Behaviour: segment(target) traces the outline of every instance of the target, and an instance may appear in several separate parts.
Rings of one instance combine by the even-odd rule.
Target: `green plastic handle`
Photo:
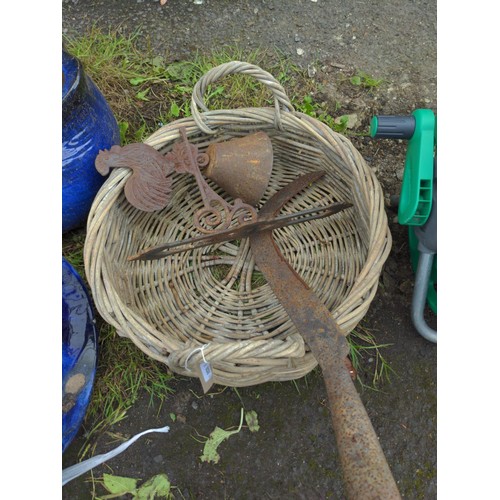
[[[415,130],[409,142],[407,151],[398,212],[398,220],[400,224],[412,226],[421,226],[428,220],[432,205],[434,166],[434,154],[436,143],[436,117],[431,109],[417,109],[412,114],[415,119]]]

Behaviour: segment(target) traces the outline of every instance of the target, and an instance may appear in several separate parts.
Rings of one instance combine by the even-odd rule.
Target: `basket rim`
[[[184,127],[189,138],[196,136],[212,140],[225,135],[246,133],[244,131],[272,130],[277,133],[305,134],[324,148],[331,150],[347,165],[360,188],[359,197],[365,204],[370,223],[368,227],[369,243],[365,262],[357,279],[340,305],[331,313],[346,336],[361,321],[375,295],[381,271],[390,251],[392,239],[389,229],[382,190],[374,173],[348,139],[314,118],[297,111],[286,111],[281,116],[282,129],[277,129],[275,121],[275,109],[268,107],[251,107],[234,110],[210,110],[202,113],[204,122],[216,130],[216,134],[207,135],[198,125],[193,117],[182,118],[165,125],[149,136],[144,142],[159,150],[165,149],[180,137],[179,128]],[[131,338],[139,348],[155,359],[164,363],[173,370],[188,375],[193,375],[180,367],[185,357],[188,346],[172,339],[162,345],[157,339],[163,335],[146,321],[131,313],[111,289],[101,252],[105,245],[105,226],[111,224],[107,218],[131,173],[128,168],[116,168],[100,189],[92,205],[88,219],[86,240],[84,247],[84,263],[86,275],[95,299],[96,306],[103,319],[117,328],[121,335]],[[217,354],[222,344],[214,341],[204,351],[206,357],[215,361],[214,381],[228,385],[251,385],[271,380],[287,380],[302,376],[316,366],[316,360],[309,358],[298,369],[292,366],[295,362],[289,358],[287,364],[261,373],[256,370],[247,372],[244,377],[231,366],[225,366],[224,361],[217,362]],[[195,362],[201,357],[195,354],[191,360]],[[133,331],[135,327],[141,330],[140,335]]]

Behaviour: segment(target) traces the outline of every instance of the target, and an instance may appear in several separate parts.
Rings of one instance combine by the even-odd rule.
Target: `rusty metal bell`
[[[273,157],[272,145],[269,136],[260,131],[240,138],[235,138],[224,142],[211,144],[206,150],[209,157],[209,162],[204,172],[205,176],[213,181],[235,199],[239,198],[253,206],[257,205],[268,185],[272,171]]]

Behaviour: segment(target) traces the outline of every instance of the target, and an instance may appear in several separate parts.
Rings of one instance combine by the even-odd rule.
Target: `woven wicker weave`
[[[247,239],[214,245],[153,261],[127,261],[127,257],[152,246],[197,235],[193,227],[193,215],[203,204],[195,179],[186,174],[174,174],[172,200],[169,207],[151,214],[133,208],[124,197],[124,186],[131,173],[126,167],[114,170],[97,195],[90,211],[84,253],[85,268],[96,306],[102,318],[153,358],[165,363],[173,372],[194,377],[194,364],[204,358],[212,364],[215,383],[236,387],[299,378],[311,371],[318,364],[255,265]],[[295,111],[281,85],[268,73],[256,66],[242,62],[231,62],[217,67],[205,74],[193,89],[191,117],[175,121],[161,128],[145,141],[165,155],[180,138],[179,127],[185,127],[190,141],[204,151],[210,143],[243,136],[259,130],[266,131],[272,142],[274,158],[271,179],[261,203],[300,174],[321,169],[327,174],[286,205],[283,214],[340,201],[350,201],[354,206],[332,217],[275,230],[274,237],[286,258],[326,305],[346,335],[355,327],[365,314],[376,291],[380,272],[390,250],[391,242],[381,188],[375,176],[350,141],[315,119]],[[226,75],[238,73],[251,75],[268,87],[275,97],[275,108],[251,108],[215,111],[207,110],[202,98],[207,86]],[[230,203],[234,200],[209,181],[214,189]]]

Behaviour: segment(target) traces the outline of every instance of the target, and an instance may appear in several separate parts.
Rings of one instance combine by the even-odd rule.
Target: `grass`
[[[160,56],[138,46],[140,35],[139,30],[128,36],[112,32],[106,33],[94,27],[83,38],[64,37],[65,48],[80,60],[86,73],[93,79],[110,105],[119,124],[122,144],[142,141],[162,125],[190,114],[190,101],[194,85],[209,69],[225,62],[243,60],[259,66],[274,75],[286,89],[293,105],[297,110],[324,122],[338,132],[346,132],[346,121],[342,115],[336,116],[340,106],[337,102],[332,109],[315,99],[319,84],[307,76],[307,72],[293,64],[278,52],[245,51],[236,47],[219,49],[206,54],[196,53],[191,60],[175,61],[167,54]],[[114,328],[98,318],[99,338],[99,360],[93,394],[84,423],[87,440],[80,453],[81,459],[92,452],[92,438],[99,433],[108,432],[112,425],[127,417],[127,412],[145,390],[149,395],[151,404],[161,404],[171,392],[172,376],[162,364],[148,357],[129,340],[118,336]],[[222,79],[207,89],[204,102],[211,109],[230,109],[273,105],[272,94],[263,84],[245,75],[234,75]],[[377,361],[373,383],[376,384],[389,375],[390,369],[380,353],[383,346],[377,346],[369,333],[363,330],[351,336],[351,352],[355,368],[359,368],[367,351]],[[63,235],[62,252],[84,279],[83,251],[85,230],[77,230]],[[370,88],[380,84],[359,72],[350,84]],[[263,277],[257,273],[253,276],[259,283],[263,282]]]
[[[368,74],[362,71],[358,71],[355,75],[350,78],[350,83],[356,86],[360,86],[367,89],[371,89],[379,87],[382,84],[383,80],[374,78]]]
[[[358,373],[357,381],[364,387],[378,390],[384,382],[390,382],[390,376],[395,374],[393,370],[382,354],[382,350],[390,344],[377,344],[376,339],[372,332],[360,324],[347,337],[350,349],[350,356],[354,368]],[[361,377],[360,373],[367,366],[366,361],[373,364],[370,384],[366,384]]]
[[[340,105],[336,102],[332,109],[324,102],[317,102],[313,96],[321,85],[307,76],[307,71],[293,64],[277,51],[245,50],[235,47],[222,47],[207,54],[199,52],[189,61],[170,61],[167,54],[163,56],[156,55],[149,49],[138,49],[139,30],[128,36],[112,32],[105,33],[94,26],[85,37],[78,38],[64,37],[65,47],[81,61],[85,70],[106,97],[119,123],[123,143],[140,142],[165,123],[190,115],[190,102],[193,89],[197,81],[210,69],[225,62],[243,60],[261,67],[273,75],[286,89],[292,104],[296,109],[325,123],[338,132],[345,133],[347,120],[345,115],[337,115]],[[207,89],[204,103],[211,109],[234,109],[242,107],[252,107],[269,106],[273,104],[272,94],[263,84],[247,75],[233,75],[222,79]],[[361,86],[372,87],[376,81],[364,73],[358,73],[353,79],[359,78]]]
[[[97,369],[91,401],[86,414],[85,421],[91,423],[91,427],[86,433],[86,441],[80,453],[81,459],[90,451],[89,444],[94,436],[99,432],[107,431],[113,425],[126,418],[127,412],[134,404],[144,390],[149,396],[151,405],[159,404],[159,408],[173,390],[170,383],[174,377],[165,366],[149,357],[134,345],[130,340],[118,337],[114,328],[100,320],[99,337],[99,364]]]
[[[82,231],[74,231],[63,235],[63,245],[62,252],[64,256],[81,276],[84,279],[85,273],[83,255],[83,250],[85,239],[85,233]]]
[[[284,65],[282,59],[260,51],[245,52],[237,48],[222,48],[207,54],[198,53],[190,61],[169,61],[167,56],[154,55],[150,50],[137,48],[138,31],[127,37],[116,33],[105,33],[94,27],[85,38],[65,38],[65,45],[68,51],[80,59],[86,72],[94,81],[108,101],[116,116],[122,132],[122,143],[141,141],[162,125],[176,119],[190,115],[190,101],[194,85],[209,69],[221,63],[236,60],[243,60],[260,66],[265,64],[270,72],[293,88],[295,80],[293,74],[303,73],[290,64]],[[241,106],[243,101],[247,106],[271,105],[272,97],[271,92],[259,82],[245,75],[235,75],[223,79],[207,89],[204,102],[212,109],[229,109]]]

